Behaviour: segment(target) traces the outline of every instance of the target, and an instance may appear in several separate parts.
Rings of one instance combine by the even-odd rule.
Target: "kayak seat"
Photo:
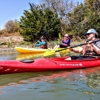
[[[95,57],[89,56],[71,56],[69,57],[68,57],[64,60],[90,60],[95,59]]]
[[[26,63],[30,63],[34,62],[34,60],[24,59],[25,60],[20,60],[21,62]]]

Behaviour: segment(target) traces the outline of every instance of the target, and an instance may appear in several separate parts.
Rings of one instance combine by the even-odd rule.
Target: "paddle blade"
[[[50,56],[55,54],[55,50],[49,50],[51,51],[47,51],[42,55],[44,56],[47,57],[45,56]]]
[[[62,37],[60,33],[58,34],[60,41],[62,38]]]
[[[67,54],[71,52],[69,51],[71,50],[68,49],[60,51],[60,53],[65,54]]]

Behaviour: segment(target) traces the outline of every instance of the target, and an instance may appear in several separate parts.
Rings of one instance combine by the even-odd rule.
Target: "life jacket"
[[[48,47],[47,42],[45,39],[46,44],[40,46],[40,48],[45,49],[49,48]]]
[[[83,49],[83,55],[86,56],[98,56],[97,52],[93,49],[94,48],[90,46],[92,45],[88,44],[84,46]]]
[[[70,46],[70,38],[65,41],[63,39],[62,42],[63,43],[68,45],[66,46]]]

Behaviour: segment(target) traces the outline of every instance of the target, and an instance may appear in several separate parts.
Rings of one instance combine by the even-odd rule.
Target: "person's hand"
[[[86,43],[90,44],[94,41],[89,41]]]
[[[40,43],[40,40],[39,40],[36,42]]]
[[[72,49],[69,45],[69,47],[66,47],[71,51],[73,51],[73,47]]]
[[[67,44],[63,43],[62,44],[62,45],[67,46]]]
[[[92,44],[93,41],[89,41],[86,43],[92,46],[93,46],[93,42]]]

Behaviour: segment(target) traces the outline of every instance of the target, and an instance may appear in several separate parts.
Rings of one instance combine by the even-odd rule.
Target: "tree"
[[[81,37],[83,37],[83,35],[88,29],[92,28],[96,29],[99,33],[100,31],[100,9],[99,11],[100,7],[98,4],[100,4],[100,1],[98,0],[85,0],[85,4],[78,4],[73,11],[73,12],[68,13],[67,15],[69,19],[69,24],[67,24],[67,31],[68,29],[70,33],[76,35],[77,35]]]
[[[39,38],[44,35],[48,35],[50,37],[48,38],[53,38],[58,37],[58,34],[60,30],[60,19],[58,17],[57,13],[52,12],[50,9],[46,8],[44,4],[36,6],[32,3],[33,4],[29,3],[30,7],[30,10],[24,10],[23,16],[21,16],[20,20],[19,24],[20,23],[21,30],[20,31],[21,35],[24,35],[22,36],[26,39],[25,40],[33,42],[34,39],[36,39],[36,37]]]
[[[88,9],[90,9],[92,11],[96,10],[100,12],[100,0],[85,0],[85,3]]]
[[[50,9],[54,12],[57,13],[59,18],[60,18],[61,25],[60,26],[62,33],[63,34],[66,30],[67,27],[66,26],[69,22],[69,20],[67,16],[66,18],[66,14],[73,11],[73,10],[75,6],[72,0],[42,0],[43,3]]]
[[[84,25],[84,18],[86,10],[86,9],[83,4],[81,4],[77,5],[77,7],[72,11],[74,12],[71,12],[66,15],[69,19],[69,24],[67,24],[67,30],[69,30],[70,34],[81,36],[82,36],[83,31],[84,33],[84,27],[83,29]]]
[[[18,32],[20,27],[19,28],[19,24],[17,20],[12,21],[14,20],[9,20],[5,25],[5,30],[9,33]]]
[[[88,28],[95,28],[99,33],[100,31],[100,0],[85,0],[85,5],[87,9],[86,15],[85,18],[86,16],[88,20],[87,24]],[[99,34],[99,36],[100,36],[100,35]]]

